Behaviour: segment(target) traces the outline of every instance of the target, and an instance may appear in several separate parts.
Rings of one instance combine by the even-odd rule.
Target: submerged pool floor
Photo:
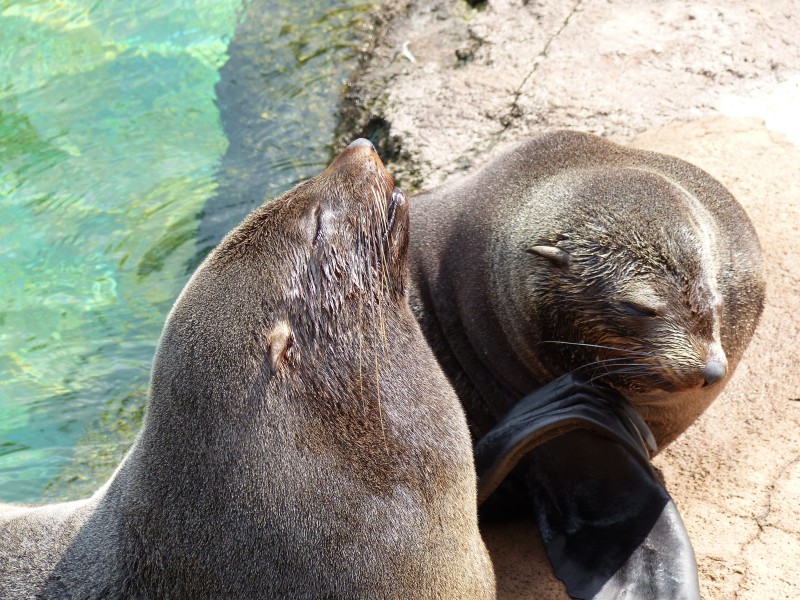
[[[342,85],[356,61],[364,18],[371,5],[366,2],[193,0],[175,8],[172,3],[82,0],[64,3],[6,3],[0,10],[0,311],[0,502],[30,502],[81,497],[99,485],[112,471],[137,431],[146,399],[150,365],[164,319],[199,258],[254,206],[321,170],[330,158],[336,107]]]

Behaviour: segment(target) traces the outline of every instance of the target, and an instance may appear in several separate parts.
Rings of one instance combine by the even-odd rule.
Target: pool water
[[[360,0],[254,0],[195,0],[173,3],[129,0],[41,2],[0,3],[0,501],[25,503],[85,496],[107,478],[136,434],[146,400],[150,364],[165,316],[194,267],[215,243],[253,207],[322,169],[330,159],[336,107],[343,82],[355,65],[370,4]]]

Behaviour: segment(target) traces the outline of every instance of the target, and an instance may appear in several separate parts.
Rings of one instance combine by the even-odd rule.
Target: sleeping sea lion
[[[545,544],[557,573],[573,596],[673,598],[698,596],[693,553],[677,510],[650,467],[647,457],[673,440],[704,411],[728,381],[749,342],[763,308],[765,286],[758,239],[743,209],[723,186],[702,170],[674,157],[628,148],[582,133],[561,131],[540,135],[496,159],[475,174],[416,196],[411,245],[412,305],[428,339],[465,406],[476,446],[480,500],[487,498],[516,464],[522,461],[506,490],[516,486],[525,502],[533,502]],[[530,394],[556,379],[557,385]]]
[[[494,578],[478,529],[471,445],[463,411],[425,342],[407,302],[408,203],[368,142],[360,139],[349,146],[326,171],[251,213],[206,259],[183,290],[167,319],[154,361],[147,414],[137,440],[109,481],[88,500],[39,507],[0,506],[0,597],[10,600],[25,598],[494,598]]]

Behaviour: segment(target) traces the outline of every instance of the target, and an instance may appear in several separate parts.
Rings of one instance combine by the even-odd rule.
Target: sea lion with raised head
[[[486,499],[516,464],[522,460],[505,491],[515,487],[534,508],[553,567],[571,595],[582,597],[690,598],[699,596],[693,553],[676,508],[649,465],[648,456],[672,441],[704,411],[728,381],[751,338],[764,304],[764,282],[758,238],[742,208],[723,186],[702,170],[674,157],[628,148],[582,133],[562,131],[540,135],[494,160],[475,174],[416,196],[411,245],[412,305],[433,348],[465,406],[476,446],[480,500]]]
[[[326,171],[251,213],[207,258],[186,286],[169,315],[155,357],[147,412],[140,435],[110,480],[89,500],[39,507],[0,506],[0,597],[7,598],[494,598],[492,569],[478,530],[471,445],[463,411],[426,344],[407,302],[408,203],[366,140],[351,143]]]

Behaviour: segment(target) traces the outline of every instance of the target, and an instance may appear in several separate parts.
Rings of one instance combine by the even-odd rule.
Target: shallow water
[[[296,182],[319,171],[329,159],[336,104],[343,81],[354,66],[367,3],[351,1],[256,1],[243,6],[240,0],[195,0],[179,3],[75,0],[0,4],[0,501],[35,502],[45,499],[80,497],[107,477],[129,445],[141,419],[152,357],[165,316],[197,261],[235,223],[266,196],[276,196]]]

